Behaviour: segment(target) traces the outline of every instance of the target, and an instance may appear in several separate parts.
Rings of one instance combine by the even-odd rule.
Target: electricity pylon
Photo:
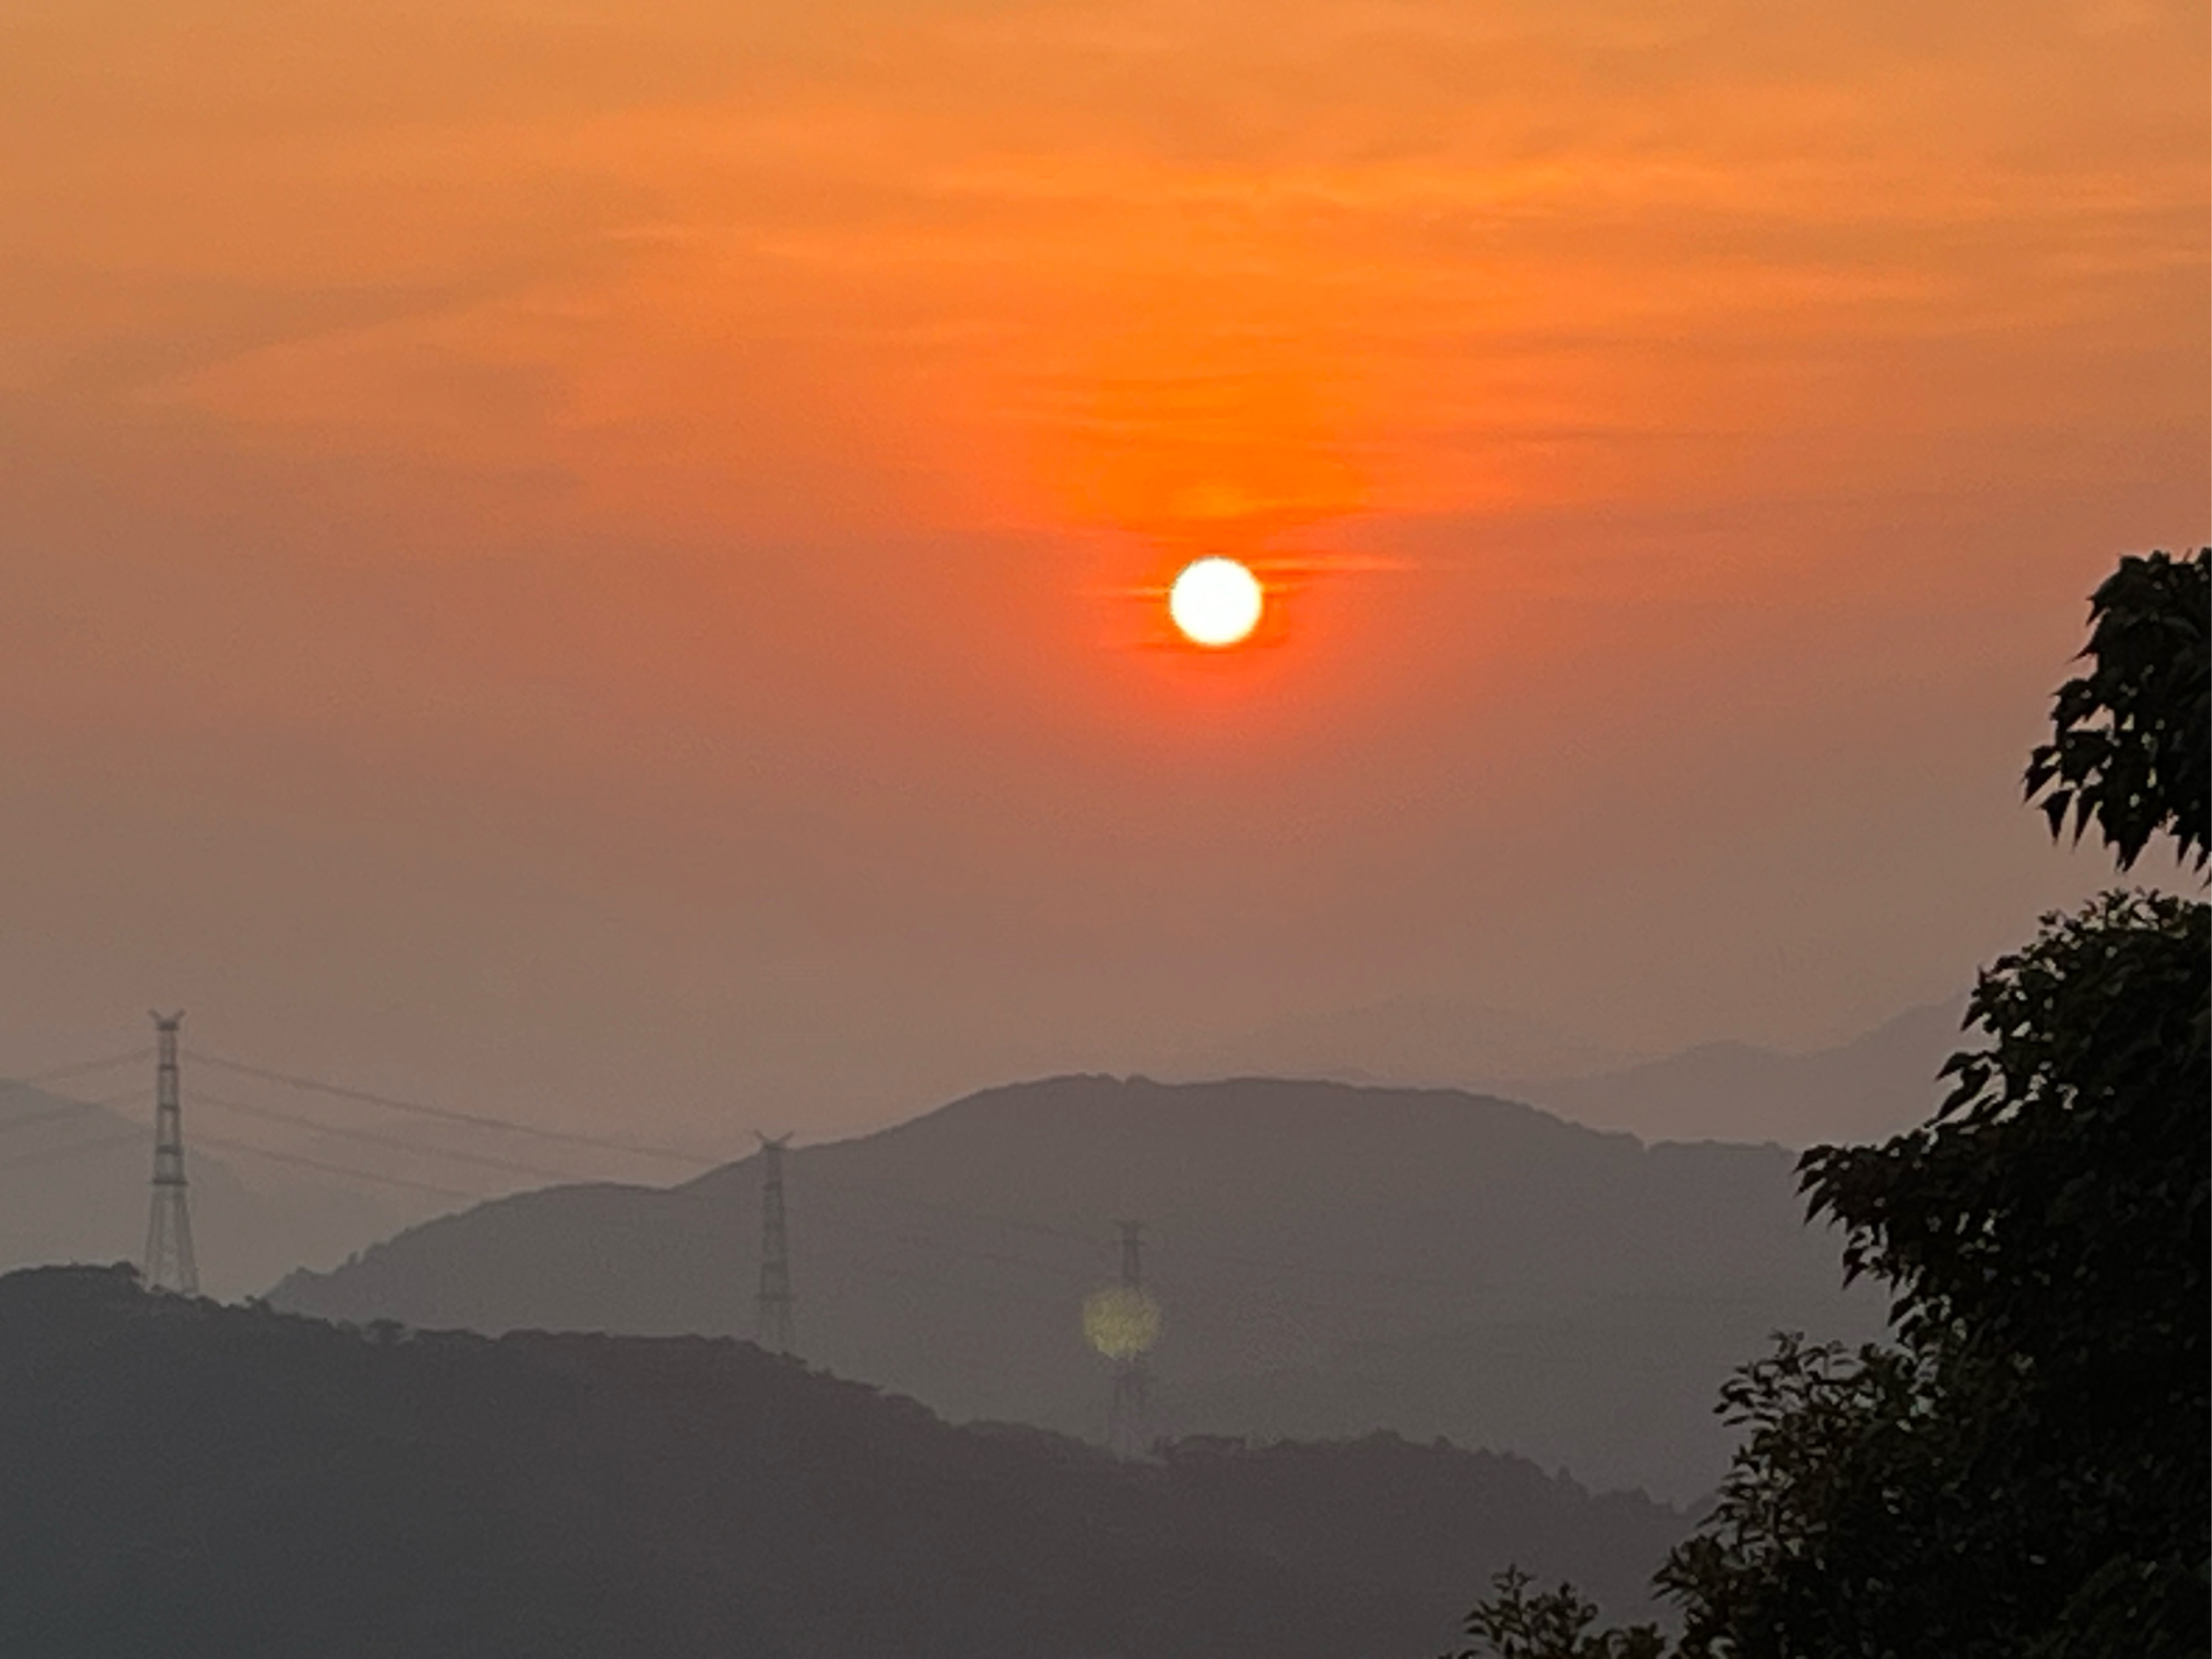
[[[1108,1431],[1108,1447],[1117,1457],[1133,1458],[1146,1451],[1150,1401],[1148,1353],[1151,1338],[1148,1330],[1131,1341],[1115,1357]],[[1132,1318],[1140,1319],[1151,1304],[1145,1291],[1142,1259],[1143,1223],[1125,1220],[1118,1224],[1121,1234],[1120,1287]]]
[[[149,1289],[197,1295],[198,1285],[191,1235],[181,1121],[179,1068],[178,1049],[182,1012],[166,1017],[153,1013],[157,1032],[156,1127],[150,1212],[144,1256],[143,1283]]]
[[[784,1354],[793,1352],[793,1305],[785,1201],[783,1154],[791,1135],[772,1138],[757,1132],[763,1154],[763,1233],[757,1311],[757,1340],[763,1347]]]

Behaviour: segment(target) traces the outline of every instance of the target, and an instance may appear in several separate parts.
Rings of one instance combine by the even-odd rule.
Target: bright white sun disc
[[[1177,575],[1169,592],[1170,614],[1177,629],[1197,645],[1216,647],[1232,645],[1249,635],[1260,619],[1265,601],[1260,582],[1246,567],[1227,557],[1211,556],[1192,562]]]

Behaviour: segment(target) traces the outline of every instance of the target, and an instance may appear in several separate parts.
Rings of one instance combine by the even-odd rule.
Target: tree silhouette
[[[2212,674],[2208,674],[2208,615],[2212,613],[2212,549],[2200,549],[2193,557],[2178,562],[2163,551],[2125,558],[2092,598],[2091,637],[2081,655],[2094,659],[2092,670],[2062,686],[2055,699],[2053,740],[2035,749],[2026,776],[2029,798],[2039,795],[2055,837],[2071,811],[2075,839],[2094,820],[2122,871],[2130,869],[2154,834],[2171,833],[2181,859],[2203,869],[2207,857],[2208,813],[2212,813],[2212,744],[2208,744],[2208,705],[2212,703]]]
[[[1846,1271],[1890,1285],[1894,1345],[1849,1351],[1786,1335],[1725,1386],[1719,1410],[1747,1434],[1706,1522],[1670,1556],[1657,1581],[1684,1611],[1680,1659],[1836,1659],[1927,1654],[1954,1659],[2161,1659],[2207,1653],[2212,1464],[2207,1269],[2212,935],[2203,901],[2118,890],[2043,923],[2036,939],[1981,974],[1966,1018],[1987,1040],[1946,1064],[1953,1091],[1929,1122],[1877,1146],[1814,1148],[1799,1166],[1812,1214],[1843,1225]],[[2094,823],[2124,872],[2160,836],[2200,871],[2207,860],[2207,640],[2212,550],[2190,558],[2128,557],[2093,598],[2088,672],[2057,693],[2053,740],[2033,751],[2026,781],[2057,835]],[[1468,1627],[1515,1659],[1576,1659],[1616,1651],[1572,1617],[1534,1617],[1522,1579],[1501,1579]],[[1563,1585],[1563,1616],[1585,1607]]]
[[[1492,1577],[1493,1595],[1469,1613],[1464,1630],[1484,1645],[1445,1656],[1443,1659],[1662,1659],[1665,1644],[1657,1626],[1644,1625],[1621,1631],[1591,1632],[1600,1610],[1568,1584],[1530,1595],[1534,1577],[1516,1567],[1509,1567]]]

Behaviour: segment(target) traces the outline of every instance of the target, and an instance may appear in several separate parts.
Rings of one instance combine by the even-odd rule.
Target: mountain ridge
[[[1536,1107],[1448,1090],[1379,1089],[1261,1079],[1190,1085],[1076,1074],[980,1091],[876,1134],[793,1149],[785,1156],[802,1350],[839,1372],[897,1389],[955,1418],[996,1418],[1095,1437],[1101,1430],[1106,1372],[1080,1343],[1080,1299],[1115,1273],[1118,1220],[1144,1220],[1168,1329],[1154,1363],[1164,1425],[1179,1432],[1353,1433],[1376,1427],[1522,1452],[1599,1486],[1636,1485],[1685,1501],[1716,1480],[1730,1443],[1709,1411],[1718,1382],[1779,1322],[1853,1337],[1879,1326],[1874,1297],[1842,1290],[1834,1242],[1804,1228],[1789,1155],[1776,1147],[1656,1144],[1569,1122]],[[293,1273],[270,1293],[274,1305],[323,1316],[495,1331],[530,1328],[730,1335],[750,1329],[757,1253],[759,1162],[756,1156],[669,1189],[592,1185],[521,1194],[398,1235],[329,1273]],[[1650,1372],[1651,1420],[1626,1427],[1590,1365]],[[1509,1342],[1516,1358],[1466,1370],[1437,1346],[1479,1357]]]
[[[1947,1091],[1937,1076],[1945,1058],[1966,1042],[1961,1030],[1966,1000],[1960,997],[1907,1009],[1881,1025],[1841,1044],[1798,1054],[1727,1039],[1707,1042],[1607,1073],[1501,1085],[1515,1094],[1595,1127],[1665,1126],[1668,1138],[1768,1141],[1797,1149],[1818,1143],[1869,1142],[1889,1138],[1926,1119]]]

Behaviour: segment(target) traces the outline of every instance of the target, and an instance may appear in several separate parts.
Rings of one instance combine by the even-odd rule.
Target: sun
[[[1169,613],[1178,629],[1194,643],[1213,649],[1233,646],[1249,636],[1260,621],[1264,605],[1263,591],[1258,579],[1244,565],[1227,557],[1210,556],[1189,563],[1176,578],[1169,592]]]

